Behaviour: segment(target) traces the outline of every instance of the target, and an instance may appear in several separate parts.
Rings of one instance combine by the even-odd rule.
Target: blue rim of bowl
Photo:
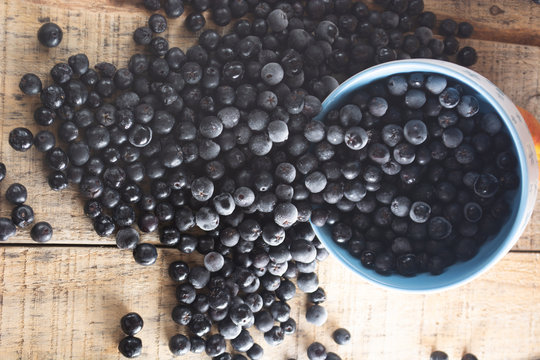
[[[344,250],[325,235],[319,227],[310,222],[313,229],[318,238],[325,246],[327,250],[349,269],[367,281],[382,288],[404,292],[422,294],[438,292],[451,289],[468,283],[481,275],[490,269],[507,254],[519,239],[528,221],[525,205],[528,194],[528,184],[529,172],[526,165],[526,155],[517,131],[507,112],[491,94],[491,93],[476,83],[472,77],[467,74],[472,74],[488,82],[498,89],[491,81],[481,75],[461,66],[438,60],[398,60],[374,66],[354,75],[344,82],[328,95],[322,104],[322,111],[314,119],[320,122],[333,107],[341,105],[345,99],[337,99],[344,93],[350,94],[358,88],[393,75],[416,72],[435,73],[449,77],[465,84],[481,95],[494,109],[501,117],[511,136],[513,144],[518,154],[519,166],[521,173],[519,207],[513,224],[501,247],[489,255],[483,266],[473,274],[464,274],[438,286],[414,289],[399,286],[370,278],[358,269],[358,264],[353,264],[339,252]],[[366,271],[375,271],[370,269],[365,268]]]

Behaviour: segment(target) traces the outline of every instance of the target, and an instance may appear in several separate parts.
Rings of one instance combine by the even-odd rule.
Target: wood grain
[[[536,284],[540,271],[540,254],[511,253],[490,271],[474,282],[461,288],[434,295],[419,295],[401,294],[380,290],[362,281],[331,258],[320,265],[320,283],[327,290],[329,321],[319,329],[306,322],[304,315],[306,303],[305,296],[298,294],[292,304],[292,315],[298,323],[299,332],[277,347],[270,348],[256,329],[252,329],[257,341],[266,348],[266,359],[306,359],[306,347],[316,339],[345,359],[427,359],[434,348],[444,350],[454,359],[459,359],[464,351],[471,351],[481,359],[534,359],[540,357],[538,314],[540,310],[540,294]],[[158,263],[149,267],[141,267],[133,262],[130,252],[92,247],[66,248],[44,248],[2,247],[0,251],[1,267],[0,350],[4,359],[50,359],[54,358],[93,359],[120,359],[116,348],[121,336],[118,319],[129,311],[137,311],[146,322],[139,336],[143,342],[143,359],[172,359],[167,346],[168,338],[182,329],[170,319],[170,313],[175,304],[174,285],[167,277],[166,268],[171,261],[186,258],[173,250],[162,251]],[[352,332],[352,344],[338,347],[330,338],[332,331],[341,325]],[[200,359],[195,354],[181,358]]]
[[[8,166],[8,177],[0,186],[2,193],[10,182],[21,181],[29,190],[29,204],[34,207],[37,221],[48,221],[54,226],[55,234],[51,243],[64,244],[114,244],[113,238],[100,238],[93,232],[91,222],[83,216],[82,202],[74,188],[58,193],[50,190],[46,181],[48,171],[43,162],[43,156],[33,148],[24,154],[12,150],[7,141],[8,131],[17,126],[29,127],[35,134],[42,128],[33,123],[33,112],[38,105],[38,99],[22,95],[18,87],[19,78],[26,72],[33,72],[49,83],[48,70],[57,62],[66,61],[71,54],[82,52],[87,53],[93,65],[99,61],[111,61],[120,67],[126,66],[128,55],[141,50],[131,39],[133,29],[144,24],[147,14],[140,6],[135,6],[140,2],[96,0],[90,3],[86,1],[32,1],[18,2],[6,0],[0,3],[0,14],[4,14],[2,26],[7,31],[0,31],[0,41],[6,45],[1,50],[0,74],[2,78],[0,85],[0,160]],[[463,44],[469,44],[478,49],[480,61],[473,68],[491,79],[518,104],[540,118],[540,80],[537,63],[540,58],[540,48],[479,40],[465,40]],[[65,29],[64,40],[58,48],[47,49],[39,45],[35,37],[41,21],[56,21]],[[536,211],[530,225],[515,248],[522,250],[540,250],[540,212]],[[167,35],[172,46],[178,46],[185,49],[196,41],[183,27],[183,18],[169,21],[169,30]],[[21,231],[17,236],[11,239],[11,243],[29,243],[28,231]],[[0,202],[0,216],[7,216],[11,210],[7,204]],[[157,242],[157,235],[145,235],[144,240]],[[439,2],[426,2],[427,8]]]
[[[138,311],[146,321],[142,333],[144,359],[171,359],[167,344],[169,337],[181,329],[170,320],[170,312],[175,304],[174,287],[166,274],[168,263],[178,259],[189,260],[174,249],[161,249],[158,263],[150,267],[134,265],[131,253],[109,247],[68,247],[63,244],[112,245],[115,239],[98,237],[82,212],[82,201],[73,187],[58,194],[48,188],[42,154],[33,149],[25,153],[16,153],[7,144],[8,131],[17,126],[29,127],[36,134],[40,129],[31,118],[39,100],[21,95],[18,87],[19,79],[25,72],[33,72],[49,83],[48,71],[55,64],[80,51],[88,54],[91,62],[108,61],[125,67],[129,54],[143,49],[134,44],[131,38],[134,29],[145,24],[148,14],[142,7],[140,0],[0,0],[0,156],[8,168],[8,178],[0,184],[0,195],[12,181],[22,182],[29,190],[29,204],[34,207],[37,221],[49,221],[56,229],[50,246],[24,246],[30,242],[28,230],[20,231],[9,246],[0,246],[0,359],[121,359],[116,348],[121,335],[118,324],[120,317],[130,311]],[[382,291],[360,280],[331,258],[323,263],[319,271],[321,283],[328,295],[329,321],[323,328],[315,328],[304,321],[305,296],[299,295],[292,302],[292,315],[298,322],[300,332],[275,349],[265,346],[267,359],[307,359],[305,348],[316,339],[346,359],[427,359],[432,350],[441,349],[457,360],[466,351],[471,351],[481,359],[540,359],[540,294],[536,283],[540,274],[540,253],[512,252],[487,273],[471,284],[441,294],[420,296]],[[540,7],[527,0],[449,1],[426,0],[425,10],[434,11],[438,16],[470,21],[476,28],[473,38],[460,42],[478,49],[479,61],[473,68],[494,82],[518,104],[540,118]],[[64,40],[58,48],[48,50],[37,43],[36,33],[42,22],[55,21],[64,29]],[[514,250],[540,251],[540,199],[532,219]],[[166,35],[171,45],[186,48],[196,40],[183,26],[184,17],[169,21],[170,29]],[[354,335],[352,344],[338,348],[329,335],[338,326],[348,327]],[[7,216],[11,208],[0,200],[0,216]],[[157,242],[157,234],[143,235],[143,241]],[[261,335],[254,330],[257,342],[266,345]],[[189,261],[200,261],[200,256],[190,256]],[[191,355],[182,358],[197,359],[201,357]]]
[[[447,1],[425,0],[425,11],[433,11],[437,16],[439,21],[446,18],[451,18],[457,21],[467,21],[473,24],[475,28],[473,38],[503,42],[540,46],[540,6],[528,0],[517,0],[457,1]],[[34,6],[43,7],[43,14],[41,18],[45,19],[55,13],[56,9],[68,9],[72,11],[84,11],[105,12],[121,17],[138,12],[145,14],[140,0],[95,0],[90,2],[83,0],[28,0],[24,2]],[[365,0],[364,3],[376,7],[375,0]]]

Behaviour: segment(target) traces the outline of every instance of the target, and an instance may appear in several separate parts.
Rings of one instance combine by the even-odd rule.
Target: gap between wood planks
[[[0,244],[0,248],[3,247],[23,247],[34,248],[38,247],[59,248],[117,248],[116,244],[99,244],[95,245],[85,244],[57,244],[35,243],[37,244],[29,243],[4,243]],[[522,250],[518,249],[516,250],[513,249],[508,252],[517,253],[527,253],[536,254],[540,253],[540,250]],[[167,246],[159,244],[154,244],[157,248],[162,249],[174,249],[174,247]]]

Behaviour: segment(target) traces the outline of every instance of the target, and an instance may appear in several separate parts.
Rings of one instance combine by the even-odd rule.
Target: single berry
[[[14,150],[23,152],[29,150],[33,143],[33,135],[29,129],[19,127],[14,129],[9,133],[9,137],[8,139],[9,143]]]
[[[351,335],[349,331],[343,328],[339,328],[333,332],[332,336],[335,342],[340,345],[344,345],[349,343],[351,339]]]
[[[22,184],[16,183],[10,185],[6,191],[5,195],[7,200],[11,203],[15,205],[23,204],[27,199],[27,190]]]
[[[127,335],[131,335],[131,336],[135,335],[142,330],[144,322],[141,316],[135,312],[131,312],[123,316],[120,321],[121,327],[123,332]]]
[[[126,227],[128,228],[121,229],[117,232],[116,237],[116,245],[121,249],[134,249],[139,241],[139,233],[134,229],[130,227]]]
[[[471,66],[473,65],[477,62],[478,58],[477,53],[475,49],[467,46],[458,51],[457,58],[458,65],[459,64],[465,66]]]
[[[45,222],[37,222],[32,228],[30,234],[33,241],[40,242],[40,243],[47,242],[52,238],[53,232],[52,226],[49,223]]]
[[[142,352],[142,342],[139,338],[131,336],[127,336],[121,340],[119,344],[118,349],[122,355],[128,358],[134,358],[140,356]]]
[[[448,360],[449,358],[448,356],[445,352],[441,351],[437,351],[439,350],[432,352],[430,356],[430,360]]]
[[[62,29],[57,25],[53,23],[46,23],[39,28],[38,35],[38,39],[41,44],[45,46],[50,48],[58,46],[62,40],[63,36]]]
[[[156,247],[154,245],[147,243],[140,243],[134,248],[133,253],[134,258],[137,263],[141,265],[148,266],[154,264],[156,261],[158,256]]]
[[[38,76],[34,74],[25,74],[21,79],[19,85],[20,90],[25,94],[28,95],[36,95],[40,93],[42,89],[42,83]]]
[[[412,204],[410,208],[409,216],[411,220],[417,223],[423,223],[427,221],[428,220],[431,213],[431,206],[428,204],[424,202],[419,201]]]
[[[306,314],[306,320],[311,323],[316,325],[319,326],[323,325],[326,321],[328,316],[326,310],[323,306],[319,305],[312,305],[307,309]]]
[[[407,141],[413,145],[420,145],[426,140],[428,136],[428,132],[426,124],[420,120],[410,120],[404,125],[403,130],[404,136]]]
[[[318,342],[313,342],[307,349],[308,360],[324,360],[327,358],[327,354],[326,349],[322,344]]]
[[[4,163],[0,162],[0,182],[5,179],[6,173],[6,167]]]
[[[15,225],[12,220],[4,217],[0,217],[0,241],[5,241],[16,234],[16,229]]]
[[[176,356],[184,355],[188,353],[192,347],[192,345],[189,339],[185,336],[181,334],[177,334],[173,336],[172,336],[169,341],[169,348],[172,354]]]
[[[11,215],[12,222],[19,227],[24,228],[28,226],[34,222],[34,214],[33,210],[30,206],[26,205],[18,205],[13,208]]]

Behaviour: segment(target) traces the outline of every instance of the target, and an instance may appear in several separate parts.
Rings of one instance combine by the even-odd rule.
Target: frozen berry
[[[307,353],[309,360],[324,360],[327,358],[327,354],[326,349],[322,344],[318,342],[315,342],[308,346]]]
[[[349,343],[351,339],[351,335],[349,331],[343,328],[339,328],[333,332],[332,336],[335,342],[340,345],[344,345]]]
[[[430,356],[430,360],[447,360],[449,359],[448,355],[444,352],[440,351],[437,350],[437,351],[432,352]]]

